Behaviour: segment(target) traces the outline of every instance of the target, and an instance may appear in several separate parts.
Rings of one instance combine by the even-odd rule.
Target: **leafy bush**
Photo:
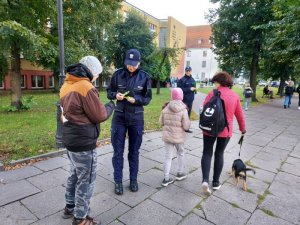
[[[22,103],[23,105],[21,106],[21,110],[29,110],[31,109],[33,104],[37,104],[34,101],[34,97],[35,96],[32,95],[24,97]],[[1,108],[3,111],[10,112],[14,112],[18,111],[17,107],[10,105],[3,105],[5,106],[1,106]]]

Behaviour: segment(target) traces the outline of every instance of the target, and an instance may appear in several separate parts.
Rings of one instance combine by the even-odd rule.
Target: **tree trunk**
[[[54,93],[58,93],[60,91],[59,80],[59,74],[54,73],[53,75],[54,77],[54,87],[53,91]]]
[[[99,86],[98,89],[100,93],[103,89],[103,84],[102,86],[103,82],[103,77],[101,76],[99,76],[98,80],[99,78]]]
[[[164,50],[163,55],[162,61],[161,62],[159,66],[159,71],[163,70],[162,69],[162,65],[163,66],[166,59],[168,55],[167,54],[166,50]],[[157,86],[156,84],[157,88],[156,94],[160,94],[160,79],[157,80]]]
[[[15,106],[19,111],[21,109],[22,103],[21,96],[22,98],[21,91],[21,69],[20,48],[16,45],[18,44],[14,43],[11,50],[11,57],[12,55],[11,62],[11,106]]]
[[[259,54],[260,49],[260,45],[258,42],[255,47],[256,48],[254,53],[253,54],[251,62],[250,75],[250,85],[253,90],[252,102],[253,101],[258,101],[256,97],[256,81],[258,68]]]
[[[161,81],[157,80],[156,89],[157,87],[156,94],[159,95],[160,93],[160,82]]]
[[[278,89],[277,95],[279,95],[281,97],[285,96],[284,95],[285,80],[287,80],[283,77],[280,78],[280,83]]]
[[[278,88],[277,95],[280,95],[278,96],[283,97],[284,95],[284,88],[286,84],[285,85],[285,81],[289,79],[288,70],[289,69],[285,68],[284,74],[281,75],[280,80],[279,86]]]

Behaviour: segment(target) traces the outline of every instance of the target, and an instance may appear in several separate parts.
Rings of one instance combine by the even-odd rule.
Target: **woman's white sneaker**
[[[211,193],[210,188],[209,190],[209,186],[207,182],[203,182],[202,184],[202,188],[203,192],[207,195],[210,195]]]

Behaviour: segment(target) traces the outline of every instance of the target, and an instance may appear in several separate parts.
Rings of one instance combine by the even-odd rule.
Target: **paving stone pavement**
[[[91,201],[91,214],[102,221],[102,224],[126,225],[199,225],[221,224],[236,225],[244,224],[251,225],[291,225],[300,224],[300,131],[300,112],[297,108],[295,98],[290,109],[283,109],[282,105],[283,99],[271,101],[267,104],[251,108],[245,112],[247,132],[241,154],[241,158],[256,170],[256,175],[249,172],[247,192],[243,191],[240,186],[236,187],[233,179],[228,173],[231,168],[232,161],[237,158],[240,149],[238,145],[239,133],[236,121],[235,130],[225,153],[224,167],[221,178],[223,184],[220,190],[213,192],[211,196],[205,196],[201,190],[201,179],[202,133],[198,127],[198,121],[192,121],[193,133],[189,134],[185,145],[186,149],[186,160],[185,171],[189,174],[186,180],[178,181],[164,188],[160,185],[163,178],[163,169],[164,144],[161,139],[162,133],[158,131],[145,134],[140,154],[139,191],[135,193],[130,192],[128,188],[129,182],[128,162],[125,156],[124,181],[124,196],[118,196],[114,194],[113,174],[111,160],[113,150],[111,145],[106,145],[98,149],[98,167],[96,185],[93,197]],[[64,187],[68,174],[69,162],[66,156],[62,155],[14,171],[0,172],[0,179],[4,180],[5,184],[0,183],[0,225],[70,225],[72,220],[65,220],[61,218],[62,210],[64,206]],[[198,93],[194,103],[194,111],[197,112],[205,96]],[[176,173],[177,155],[174,154],[171,173],[174,177]]]

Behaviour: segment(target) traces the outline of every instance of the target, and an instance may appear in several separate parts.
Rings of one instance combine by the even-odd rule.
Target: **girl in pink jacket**
[[[211,192],[209,188],[209,176],[211,164],[211,160],[213,152],[214,152],[215,157],[214,161],[213,178],[212,184],[213,190],[218,190],[221,186],[219,179],[223,168],[224,156],[224,151],[229,141],[232,136],[233,126],[233,117],[235,116],[237,120],[241,133],[243,134],[246,132],[245,127],[245,121],[243,111],[240,102],[239,96],[230,89],[233,85],[233,81],[230,75],[226,72],[219,72],[212,78],[212,82],[216,85],[215,86],[221,93],[220,97],[224,100],[226,114],[229,130],[226,128],[216,137],[212,137],[207,133],[203,131],[203,153],[201,161],[202,173],[203,180],[202,183],[202,189],[206,194],[210,194]],[[204,105],[211,99],[213,95],[213,91],[211,91],[206,98],[203,105]],[[213,147],[216,140],[216,145],[215,152],[213,151]]]
[[[162,138],[165,143],[165,150],[164,173],[164,179],[161,186],[167,186],[175,181],[171,178],[169,176],[171,165],[173,152],[176,148],[178,161],[176,180],[181,180],[185,179],[187,175],[183,172],[184,164],[184,143],[186,135],[185,131],[190,128],[190,121],[188,115],[187,106],[183,102],[183,92],[181,88],[172,88],[171,94],[172,100],[166,105],[162,111],[159,119],[160,123],[163,127],[163,134]]]

